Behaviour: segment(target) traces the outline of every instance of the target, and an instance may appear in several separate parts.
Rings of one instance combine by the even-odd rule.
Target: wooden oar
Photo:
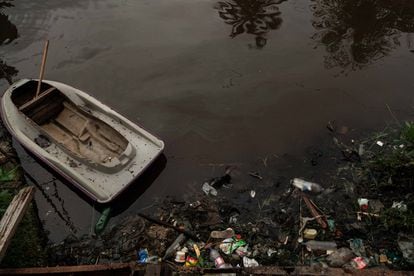
[[[44,74],[44,70],[46,62],[47,52],[48,50],[49,40],[46,40],[44,47],[42,59],[40,71],[40,74],[37,89],[36,94],[34,98],[37,98],[39,95]]]

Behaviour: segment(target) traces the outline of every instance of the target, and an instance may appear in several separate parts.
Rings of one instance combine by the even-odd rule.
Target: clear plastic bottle
[[[294,178],[292,181],[292,185],[296,187],[302,191],[315,193],[319,193],[324,190],[323,189],[319,184],[303,180],[303,179],[298,178]]]
[[[185,241],[186,239],[186,237],[182,232],[177,238],[168,248],[165,253],[165,254],[162,259],[165,260],[169,258],[174,255],[174,254]]]
[[[225,268],[229,267],[229,265],[225,263],[223,258],[221,256],[218,251],[214,249],[210,249],[210,260],[213,261],[214,261],[216,268]]]
[[[307,247],[308,249],[313,250],[334,250],[337,248],[337,244],[335,242],[323,241],[318,241],[312,240],[305,243],[304,243]]]

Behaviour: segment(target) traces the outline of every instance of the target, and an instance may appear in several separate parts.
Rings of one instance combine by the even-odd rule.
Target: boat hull
[[[34,127],[23,113],[19,111],[12,101],[11,96],[15,90],[32,80],[27,79],[23,79],[11,85],[4,94],[1,101],[1,114],[4,124],[8,130],[20,144],[69,181],[92,199],[101,203],[106,203],[111,201],[115,198],[141,175],[145,170],[162,152],[164,148],[164,143],[156,137],[89,95],[79,90],[59,82],[43,80],[43,82],[57,88],[60,91],[73,103],[116,130],[127,139],[134,148],[136,153],[126,166],[115,172],[102,171],[94,167],[81,162],[55,143],[43,148],[36,143],[35,139],[41,135],[38,128]]]

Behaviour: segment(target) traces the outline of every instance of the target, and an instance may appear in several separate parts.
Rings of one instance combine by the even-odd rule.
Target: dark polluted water
[[[45,78],[66,83],[87,92],[163,139],[166,144],[165,154],[155,165],[116,205],[115,217],[109,223],[116,223],[124,217],[151,206],[167,196],[175,196],[188,200],[201,192],[201,184],[207,178],[222,175],[225,165],[233,165],[247,171],[268,158],[283,155],[301,156],[310,148],[322,147],[326,141],[326,123],[333,120],[352,129],[351,133],[369,129],[378,129],[393,120],[388,109],[401,121],[412,118],[413,111],[414,27],[414,1],[339,1],[317,0],[313,1],[245,0],[211,1],[167,0],[87,1],[22,1],[0,1],[0,83],[3,91],[13,79],[38,77],[43,41],[49,38],[50,44]],[[72,232],[77,235],[90,234],[101,209],[54,175],[17,145],[24,167],[39,184],[36,199],[40,215],[52,241],[59,241]],[[263,174],[284,175],[284,167],[268,166],[261,169]],[[253,181],[247,174],[238,180],[247,186]],[[298,176],[305,173],[298,167]]]

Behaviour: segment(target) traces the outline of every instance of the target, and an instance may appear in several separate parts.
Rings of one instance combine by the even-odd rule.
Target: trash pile
[[[390,130],[361,141],[351,140],[349,144],[340,141],[332,130],[336,154],[325,156],[332,167],[311,178],[288,175],[270,177],[264,174],[264,170],[244,173],[256,181],[254,185],[244,185],[232,176],[241,172],[240,168],[229,167],[224,170],[224,174],[200,184],[200,193],[191,195],[191,200],[180,200],[168,198],[156,205],[151,215],[139,214],[127,219],[122,223],[104,231],[102,235],[64,242],[54,247],[57,256],[72,258],[61,258],[55,262],[61,264],[70,259],[77,264],[108,262],[112,260],[127,261],[133,260],[141,264],[167,262],[179,269],[188,267],[219,268],[269,266],[295,266],[299,265],[361,269],[372,267],[386,267],[391,269],[406,270],[414,269],[414,185],[414,125],[408,124],[404,128]],[[315,167],[322,157],[318,155],[319,161],[308,162]],[[269,163],[266,159],[264,164],[269,171]]]

